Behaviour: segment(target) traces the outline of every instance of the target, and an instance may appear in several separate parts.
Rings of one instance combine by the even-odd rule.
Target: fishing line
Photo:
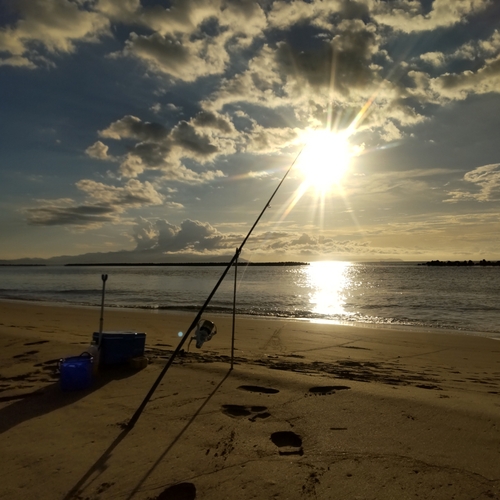
[[[230,269],[239,256],[244,246],[255,228],[266,211],[270,206],[271,202],[301,154],[304,148],[302,148],[297,155],[262,210],[232,258],[204,303],[169,359],[144,399],[128,423],[128,428],[131,429],[135,424],[166,373],[194,328],[198,323],[203,313]]]

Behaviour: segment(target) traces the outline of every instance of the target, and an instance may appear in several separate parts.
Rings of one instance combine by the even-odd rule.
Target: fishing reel
[[[194,337],[191,338],[189,343],[190,345],[192,340],[196,340],[196,348],[201,348],[204,343],[212,339],[213,336],[217,333],[217,329],[216,325],[212,322],[208,320],[200,320],[197,327]]]

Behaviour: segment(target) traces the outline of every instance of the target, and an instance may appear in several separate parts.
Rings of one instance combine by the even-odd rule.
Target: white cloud
[[[137,207],[151,205],[161,205],[163,200],[160,194],[156,191],[151,183],[147,182],[142,183],[135,179],[129,179],[123,187],[119,187],[107,185],[92,180],[84,179],[77,182],[76,186],[95,202],[115,207],[116,209],[121,208]]]
[[[247,152],[262,154],[274,153],[297,143],[298,135],[298,131],[291,128],[265,128],[255,122],[250,132],[246,134],[246,143],[243,149]]]
[[[105,223],[117,221],[119,215],[127,209],[153,205],[159,205],[163,203],[163,198],[149,182],[142,183],[134,179],[129,180],[124,186],[111,186],[91,180],[83,179],[76,183],[77,188],[85,194],[86,200],[80,204],[69,198],[50,200],[37,200],[36,206],[25,210],[28,223],[32,225],[39,225],[48,226],[55,225],[74,226],[87,229],[101,226]]]
[[[427,73],[415,71],[411,71],[407,74],[415,81],[415,87],[406,89],[408,94],[418,98],[421,102],[426,103],[426,102],[443,105],[450,101],[464,100],[470,95],[475,94],[500,93],[500,54],[497,58],[486,62],[482,67],[475,71],[470,70],[466,70],[460,73],[445,73],[440,76],[433,78]]]
[[[480,41],[479,44],[480,48],[487,54],[498,54],[500,50],[500,32],[497,28],[489,39]]]
[[[136,221],[136,225],[133,232],[133,236],[136,242],[138,250],[156,250],[167,253],[192,252],[196,253],[215,252],[219,250],[228,248],[227,242],[225,236],[208,223],[203,223],[199,221],[187,219],[182,222],[180,226],[171,223],[164,219],[160,219],[153,222],[141,218]]]
[[[402,135],[399,129],[395,126],[393,122],[389,121],[387,121],[382,128],[382,131],[380,135],[382,139],[386,142],[391,142],[399,139],[403,136]]]
[[[445,55],[441,52],[427,52],[427,53],[420,55],[420,59],[430,64],[435,67],[439,67],[445,64]]]
[[[449,198],[443,201],[454,203],[461,201],[472,200],[483,202],[500,201],[500,163],[496,163],[478,167],[464,175],[463,181],[472,184],[471,188],[475,191],[456,190],[448,192]]]
[[[100,141],[96,141],[93,145],[89,146],[85,151],[88,156],[95,159],[112,161],[114,158],[108,154],[109,147]]]
[[[147,36],[131,33],[123,51],[125,55],[136,57],[146,63],[152,70],[167,74],[177,79],[191,83],[200,77],[222,73],[229,61],[229,57],[222,44],[223,40],[208,36],[203,39],[191,40],[186,36],[180,37],[164,36],[158,33]]]
[[[158,102],[157,102],[150,106],[150,110],[157,114],[161,111],[161,104]]]
[[[379,23],[407,33],[436,30],[436,28],[449,27],[461,22],[470,14],[479,12],[485,9],[491,2],[488,0],[434,0],[429,13],[424,13],[422,3],[412,0],[396,0],[389,2],[380,2],[376,0],[368,0],[368,4],[375,20]]]
[[[205,164],[213,160],[218,156],[235,152],[235,143],[237,132],[229,118],[218,113],[202,111],[189,122],[182,120],[169,131],[159,123],[144,122],[136,117],[128,115],[114,122],[104,130],[99,131],[99,136],[117,140],[130,139],[138,141],[124,156],[120,165],[120,172],[123,176],[136,178],[147,170],[161,170],[164,179],[172,180],[189,183],[199,183],[208,182],[224,175],[220,170],[210,170],[199,173],[187,168],[182,162],[187,158],[192,159],[201,164]]]
[[[19,13],[19,18],[13,26],[4,27],[0,29],[0,51],[7,54],[0,64],[9,64],[31,68],[48,61],[38,47],[43,47],[50,55],[74,52],[76,42],[95,42],[101,37],[109,33],[109,22],[107,18],[95,12],[88,10],[79,2],[74,2],[67,0],[31,0],[17,2],[15,6]]]

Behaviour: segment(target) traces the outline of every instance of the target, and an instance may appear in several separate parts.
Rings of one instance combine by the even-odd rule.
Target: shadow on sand
[[[62,500],[68,500],[81,498],[84,493],[86,488],[85,483],[96,473],[100,474],[110,466],[106,463],[114,450],[127,435],[132,427],[126,427],[116,438],[107,449],[96,461],[75,485]],[[173,447],[179,440],[192,424],[196,418],[220,388],[231,373],[230,368],[225,375],[210,394],[208,396],[179,433],[174,437],[172,441],[151,467],[139,481],[135,487],[130,493],[126,500],[132,499],[147,479],[157,467],[165,458]],[[175,498],[170,495],[169,498]]]
[[[111,381],[126,378],[138,372],[127,366],[114,366],[100,369],[99,375],[95,377],[90,388],[85,390],[71,391],[63,391],[58,381],[30,393],[9,397],[9,399],[17,401],[0,410],[0,434],[26,421],[49,413],[63,407],[70,405],[94,392],[100,389]],[[6,397],[2,401],[9,401]]]

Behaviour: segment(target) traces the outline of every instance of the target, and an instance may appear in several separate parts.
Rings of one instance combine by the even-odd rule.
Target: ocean
[[[467,267],[430,267],[411,262],[379,263],[317,262],[301,266],[238,266],[236,289],[236,313],[242,315],[324,321],[342,324],[392,325],[457,331],[500,338],[500,267],[477,266]],[[105,290],[105,307],[148,309],[197,312],[203,304],[224,271],[224,266],[56,266],[26,267],[2,266],[0,270],[0,298],[89,306],[101,306],[103,274],[108,274]],[[233,310],[234,268],[229,271],[207,308],[207,312],[231,314]]]

